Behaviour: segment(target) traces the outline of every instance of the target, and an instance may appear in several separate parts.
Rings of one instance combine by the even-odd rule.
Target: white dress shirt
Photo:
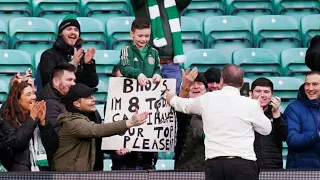
[[[188,114],[198,114],[202,116],[204,132],[205,134],[205,156],[206,160],[221,156],[237,156],[249,160],[256,160],[253,144],[255,137],[254,130],[263,135],[269,135],[272,129],[270,120],[265,116],[263,110],[262,110],[258,101],[247,97],[241,96],[239,89],[229,86],[225,86],[219,91],[209,92],[202,96],[188,99],[175,96],[170,100],[170,105],[174,107],[176,111],[182,112]]]

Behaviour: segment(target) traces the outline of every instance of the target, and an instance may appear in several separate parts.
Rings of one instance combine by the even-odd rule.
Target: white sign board
[[[145,86],[139,86],[136,79],[122,78],[117,77],[115,78],[110,78],[108,92],[108,97],[104,122],[107,123],[123,120],[130,119],[138,107],[139,112],[148,112],[149,115],[146,123],[140,126],[131,128],[124,134],[103,138],[102,147],[103,150],[118,150],[121,148],[127,148],[133,151],[158,152],[170,152],[174,151],[175,141],[175,131],[176,115],[174,110],[170,105],[166,103],[164,90],[170,90],[175,91],[176,83],[175,79],[163,79],[160,83],[156,84],[152,83],[150,78],[149,83]]]

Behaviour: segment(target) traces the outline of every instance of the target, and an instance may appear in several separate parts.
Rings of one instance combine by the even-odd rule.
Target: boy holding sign
[[[133,43],[131,43],[122,48],[120,56],[120,70],[124,77],[133,78],[137,79],[140,85],[145,86],[149,82],[147,78],[152,78],[153,83],[157,83],[161,81],[162,78],[160,68],[160,61],[159,56],[157,50],[148,45],[150,39],[151,31],[151,27],[150,23],[148,19],[135,19],[132,24],[131,30],[130,34],[133,40]]]

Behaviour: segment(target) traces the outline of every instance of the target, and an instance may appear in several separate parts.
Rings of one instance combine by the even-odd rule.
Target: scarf
[[[164,0],[164,4],[169,23],[169,24],[171,31],[173,43],[174,57],[174,63],[182,63],[186,61],[186,57],[184,55],[183,47],[182,42],[181,31],[179,15],[176,5],[175,0]],[[157,47],[159,48],[167,45],[167,42],[164,36],[164,31],[163,31],[159,8],[157,1],[158,0],[148,0],[147,3],[151,21],[151,28],[153,39],[153,44]]]

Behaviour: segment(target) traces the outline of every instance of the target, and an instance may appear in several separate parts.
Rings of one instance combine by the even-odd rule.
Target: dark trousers
[[[254,161],[247,160],[237,157],[232,158],[228,157],[219,157],[215,158],[206,160],[205,165],[205,170],[206,180],[258,180],[259,178],[259,172],[257,163]]]

